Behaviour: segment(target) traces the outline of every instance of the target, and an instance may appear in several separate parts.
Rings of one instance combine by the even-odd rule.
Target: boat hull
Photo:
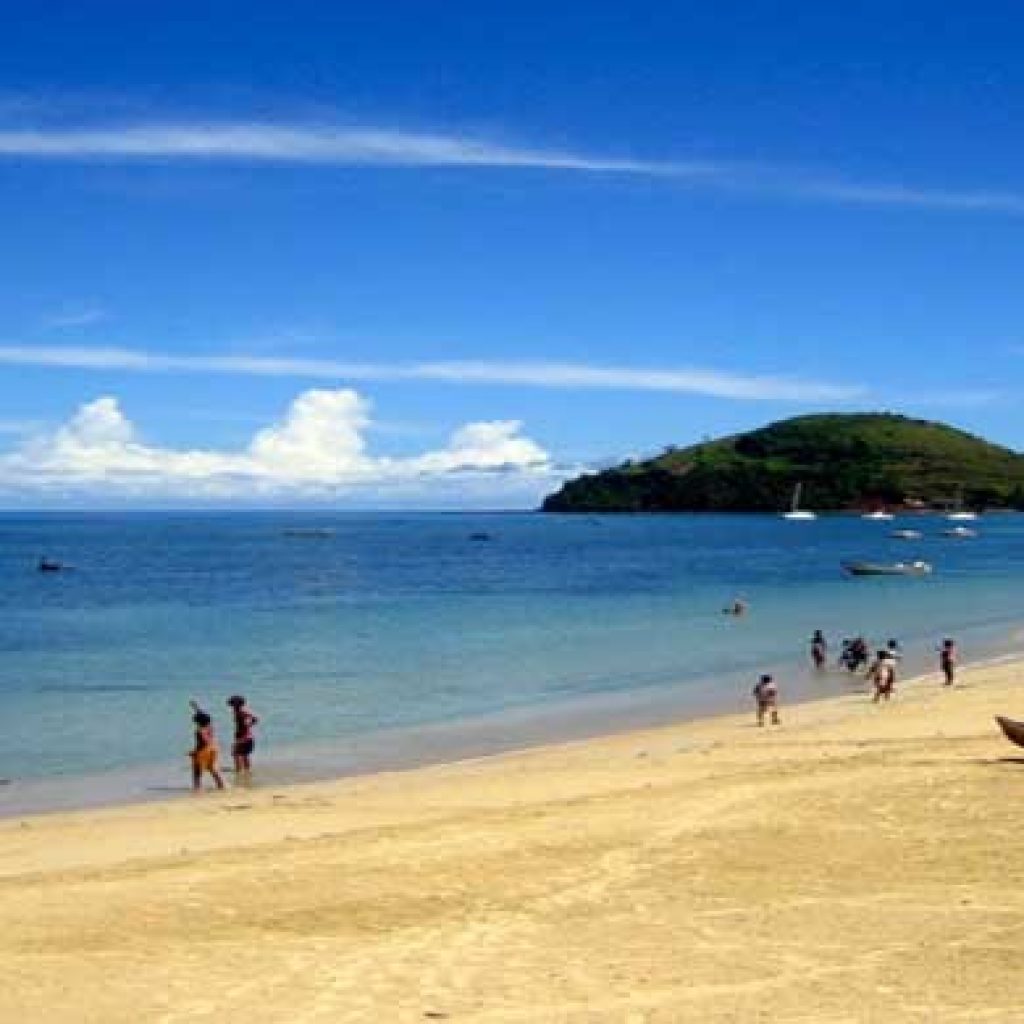
[[[1024,747],[1024,723],[1007,718],[1003,716],[996,716],[996,720],[1007,739],[1018,746]]]
[[[883,564],[849,561],[841,563],[843,571],[851,575],[860,576],[921,576],[931,574],[932,568],[930,564],[923,562]]]

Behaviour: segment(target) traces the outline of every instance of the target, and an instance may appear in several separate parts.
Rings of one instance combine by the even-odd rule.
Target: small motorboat
[[[884,509],[875,509],[875,510],[861,515],[861,519],[875,521],[890,521],[895,517]]]
[[[908,562],[879,563],[851,560],[841,561],[841,567],[847,574],[859,576],[876,575],[921,576],[932,573],[932,565],[922,560],[916,560]]]
[[[1024,747],[1024,723],[1002,716],[996,716],[996,720],[1007,739],[1019,746]]]
[[[890,532],[889,536],[896,539],[913,540],[920,539],[922,535],[921,531],[910,529],[897,529]]]
[[[962,526],[955,526],[942,531],[943,536],[962,539],[976,537],[977,531],[968,527]]]

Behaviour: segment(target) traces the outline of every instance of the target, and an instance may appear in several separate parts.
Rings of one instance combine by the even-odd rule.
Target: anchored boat
[[[798,482],[795,486],[793,492],[790,510],[782,514],[782,518],[789,520],[813,520],[817,518],[813,511],[799,507],[800,500],[802,489],[802,483]]]
[[[931,564],[922,560],[916,560],[908,562],[878,563],[853,560],[841,561],[842,570],[848,574],[857,576],[878,575],[919,576],[930,574],[932,570]]]

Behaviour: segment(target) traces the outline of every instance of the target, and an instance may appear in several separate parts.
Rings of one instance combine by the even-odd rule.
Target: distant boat
[[[860,576],[879,575],[919,576],[930,574],[932,570],[931,564],[921,560],[917,560],[909,562],[877,563],[848,560],[841,562],[841,567],[847,574]]]
[[[782,514],[782,518],[789,520],[812,520],[816,519],[816,514],[812,511],[800,508],[799,506],[802,489],[802,483],[798,482],[795,486],[793,492],[790,510]]]
[[[877,509],[867,513],[862,514],[861,518],[865,520],[880,521],[890,521],[894,518],[893,514],[888,512],[883,509]]]
[[[892,538],[910,540],[919,539],[923,536],[920,531],[912,529],[895,529],[889,534]]]
[[[39,560],[37,567],[39,572],[56,572],[61,571],[67,568],[62,562],[44,557]]]
[[[287,528],[282,531],[284,536],[306,538],[327,538],[334,535],[334,530],[327,528]]]
[[[488,541],[492,539],[492,535],[486,532],[473,532],[469,535],[469,539],[475,541]]]
[[[1024,723],[1007,718],[1003,716],[996,716],[996,720],[1007,739],[1016,745],[1024,747]]]
[[[950,521],[975,521],[978,517],[977,513],[963,508],[963,493],[961,488],[954,506],[946,515],[946,519]]]
[[[978,535],[976,530],[962,526],[956,526],[943,530],[942,533],[945,536],[956,538],[972,538]]]

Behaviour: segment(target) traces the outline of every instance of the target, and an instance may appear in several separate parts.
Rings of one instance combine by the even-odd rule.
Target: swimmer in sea
[[[817,629],[814,633],[811,640],[810,650],[812,662],[816,670],[821,671],[825,669],[827,657],[827,642],[821,630]]]

